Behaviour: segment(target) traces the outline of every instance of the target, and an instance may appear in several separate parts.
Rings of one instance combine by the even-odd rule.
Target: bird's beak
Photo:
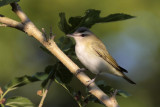
[[[68,34],[65,36],[72,37],[76,37],[81,35],[81,33],[70,33],[72,34]]]
[[[72,37],[73,37],[73,34],[68,34],[65,36]]]

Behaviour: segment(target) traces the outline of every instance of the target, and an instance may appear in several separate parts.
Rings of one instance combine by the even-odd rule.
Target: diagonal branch
[[[12,7],[13,13],[14,11],[21,20],[23,24],[23,30],[22,29],[18,29],[22,31],[23,31],[28,34],[29,36],[33,36],[36,39],[44,46],[54,55],[68,68],[71,72],[72,73],[87,87],[88,86],[88,82],[86,82],[91,80],[84,72],[76,73],[77,70],[80,69],[77,65],[62,52],[53,40],[53,39],[46,40],[45,36],[44,35],[29,19],[25,13],[21,10],[20,6],[16,3],[12,3],[11,5]],[[102,102],[103,102],[105,106],[112,107],[118,107],[118,104],[115,98],[111,98],[107,95],[94,83],[90,84],[88,88],[89,88],[89,92],[96,97]],[[22,25],[20,23],[13,20],[9,20],[8,24],[7,22],[6,24],[5,20],[1,20],[4,18],[0,17],[0,23],[1,23],[5,24],[10,27],[14,27],[10,25]],[[15,26],[15,27],[17,30],[17,26]]]

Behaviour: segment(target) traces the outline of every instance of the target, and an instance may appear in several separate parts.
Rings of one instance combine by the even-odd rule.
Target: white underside
[[[121,75],[123,74],[118,71],[106,61],[100,57],[95,55],[92,53],[87,52],[85,47],[83,45],[77,44],[76,45],[76,49],[75,47],[76,53],[76,54],[78,58],[84,66],[88,69],[93,73],[95,74],[104,73],[109,73],[113,74],[117,76],[123,76]]]

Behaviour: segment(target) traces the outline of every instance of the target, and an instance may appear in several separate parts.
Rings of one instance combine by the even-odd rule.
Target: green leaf
[[[66,84],[70,83],[71,79],[72,81],[73,74],[71,73],[70,72],[60,61],[56,66],[57,66],[57,70],[55,76],[56,79],[60,82]]]
[[[8,98],[5,104],[6,106],[13,107],[35,107],[33,103],[28,99],[24,97],[19,97],[21,96],[17,97]]]
[[[116,88],[115,90],[113,87],[106,85],[104,81],[100,80],[102,81],[99,81],[96,83],[101,90],[102,90],[107,94],[111,96],[113,96],[111,95],[115,92]],[[130,96],[130,94],[123,90],[120,90],[118,89],[117,95],[119,95],[126,98],[126,97]]]
[[[11,88],[20,87],[33,82],[45,80],[48,76],[48,74],[44,72],[37,72],[35,75],[31,76],[27,76],[27,75],[20,77],[18,77],[10,81],[9,84],[8,83],[5,87],[6,89]]]
[[[7,5],[11,3],[21,1],[19,0],[0,0],[0,7],[6,5]]]
[[[36,79],[42,81],[43,80],[45,80],[48,76],[48,74],[44,72],[37,72],[35,75],[31,76],[32,80],[35,80],[33,79],[37,80]]]
[[[72,96],[73,96],[74,91],[69,85],[65,84],[60,81],[56,79],[55,78],[55,82],[60,85]]]
[[[61,13],[59,14],[60,18],[59,27],[66,35],[69,31],[70,33],[71,27],[68,23],[67,23],[65,15],[65,13]]]
[[[70,83],[71,79],[72,81],[73,74],[71,74],[69,70],[60,62],[58,62],[54,65],[50,65],[45,68],[45,73],[49,74],[48,75],[48,77],[43,81],[41,85],[42,85],[43,89],[45,87],[49,80],[50,79],[56,79],[59,83],[66,84]]]
[[[99,10],[92,9],[88,9],[85,13],[85,15],[84,16],[80,16],[70,17],[68,22],[67,21],[65,15],[65,13],[60,13],[60,18],[59,27],[62,31],[63,32],[66,34],[74,32],[76,29],[80,27],[84,27],[91,28],[94,24],[99,23],[103,23],[117,21],[125,20],[128,19],[133,18],[135,17],[127,14],[119,13],[109,15],[104,17],[100,17],[100,15],[101,11]],[[68,23],[69,22],[69,25]]]
[[[65,36],[63,36],[59,38],[59,40],[58,45],[63,52],[65,52],[65,54],[68,54],[66,55],[71,54],[74,52],[75,44],[74,46],[73,41],[69,38]]]
[[[112,14],[106,17],[99,19],[99,22],[98,23],[104,22],[108,22],[119,21],[128,19],[133,18],[135,18],[135,16],[127,15],[129,14],[119,13],[115,13],[117,14]]]
[[[90,94],[86,97],[87,102],[92,102],[102,104],[96,97]]]
[[[106,85],[106,83],[102,80],[100,81],[99,81],[96,83],[101,90],[107,94],[111,96],[113,96],[110,94],[114,93],[115,89],[112,87],[108,85]]]
[[[54,79],[56,71],[56,65],[55,67],[56,63],[55,65],[48,65],[45,69],[45,73],[49,74],[48,75],[48,77],[44,80],[43,81],[41,85],[43,89],[45,86],[46,86],[49,80],[50,79]]]
[[[75,99],[76,92],[69,84],[72,79],[73,75],[74,74],[71,74],[67,68],[60,62],[54,65],[54,66],[58,67],[56,68],[55,79],[54,79],[56,83],[63,87],[68,93],[69,95],[73,97],[73,98],[77,103],[79,106],[80,107],[82,107],[80,103],[80,102]]]
[[[130,95],[130,94],[123,90],[118,90],[117,94],[121,96],[126,98],[132,95]]]
[[[111,97],[115,91],[116,89],[113,88],[113,87],[106,85],[107,84],[103,81],[101,80],[97,82],[96,83],[101,90]],[[86,94],[88,95],[84,98],[88,101],[86,102],[92,102],[102,104],[97,98],[89,93]],[[128,93],[122,90],[118,90],[117,95],[124,96],[122,97],[127,97],[130,95]],[[85,91],[88,92],[88,90]]]
[[[63,83],[60,81],[56,79],[55,78],[55,82],[64,88],[68,93],[76,102],[79,106],[80,107],[82,107],[81,102],[79,100],[75,99],[75,98],[77,94],[77,93],[73,88],[68,85]]]

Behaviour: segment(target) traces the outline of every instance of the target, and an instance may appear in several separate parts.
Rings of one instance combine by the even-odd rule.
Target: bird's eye
[[[82,37],[85,37],[87,35],[85,34],[81,34]]]

